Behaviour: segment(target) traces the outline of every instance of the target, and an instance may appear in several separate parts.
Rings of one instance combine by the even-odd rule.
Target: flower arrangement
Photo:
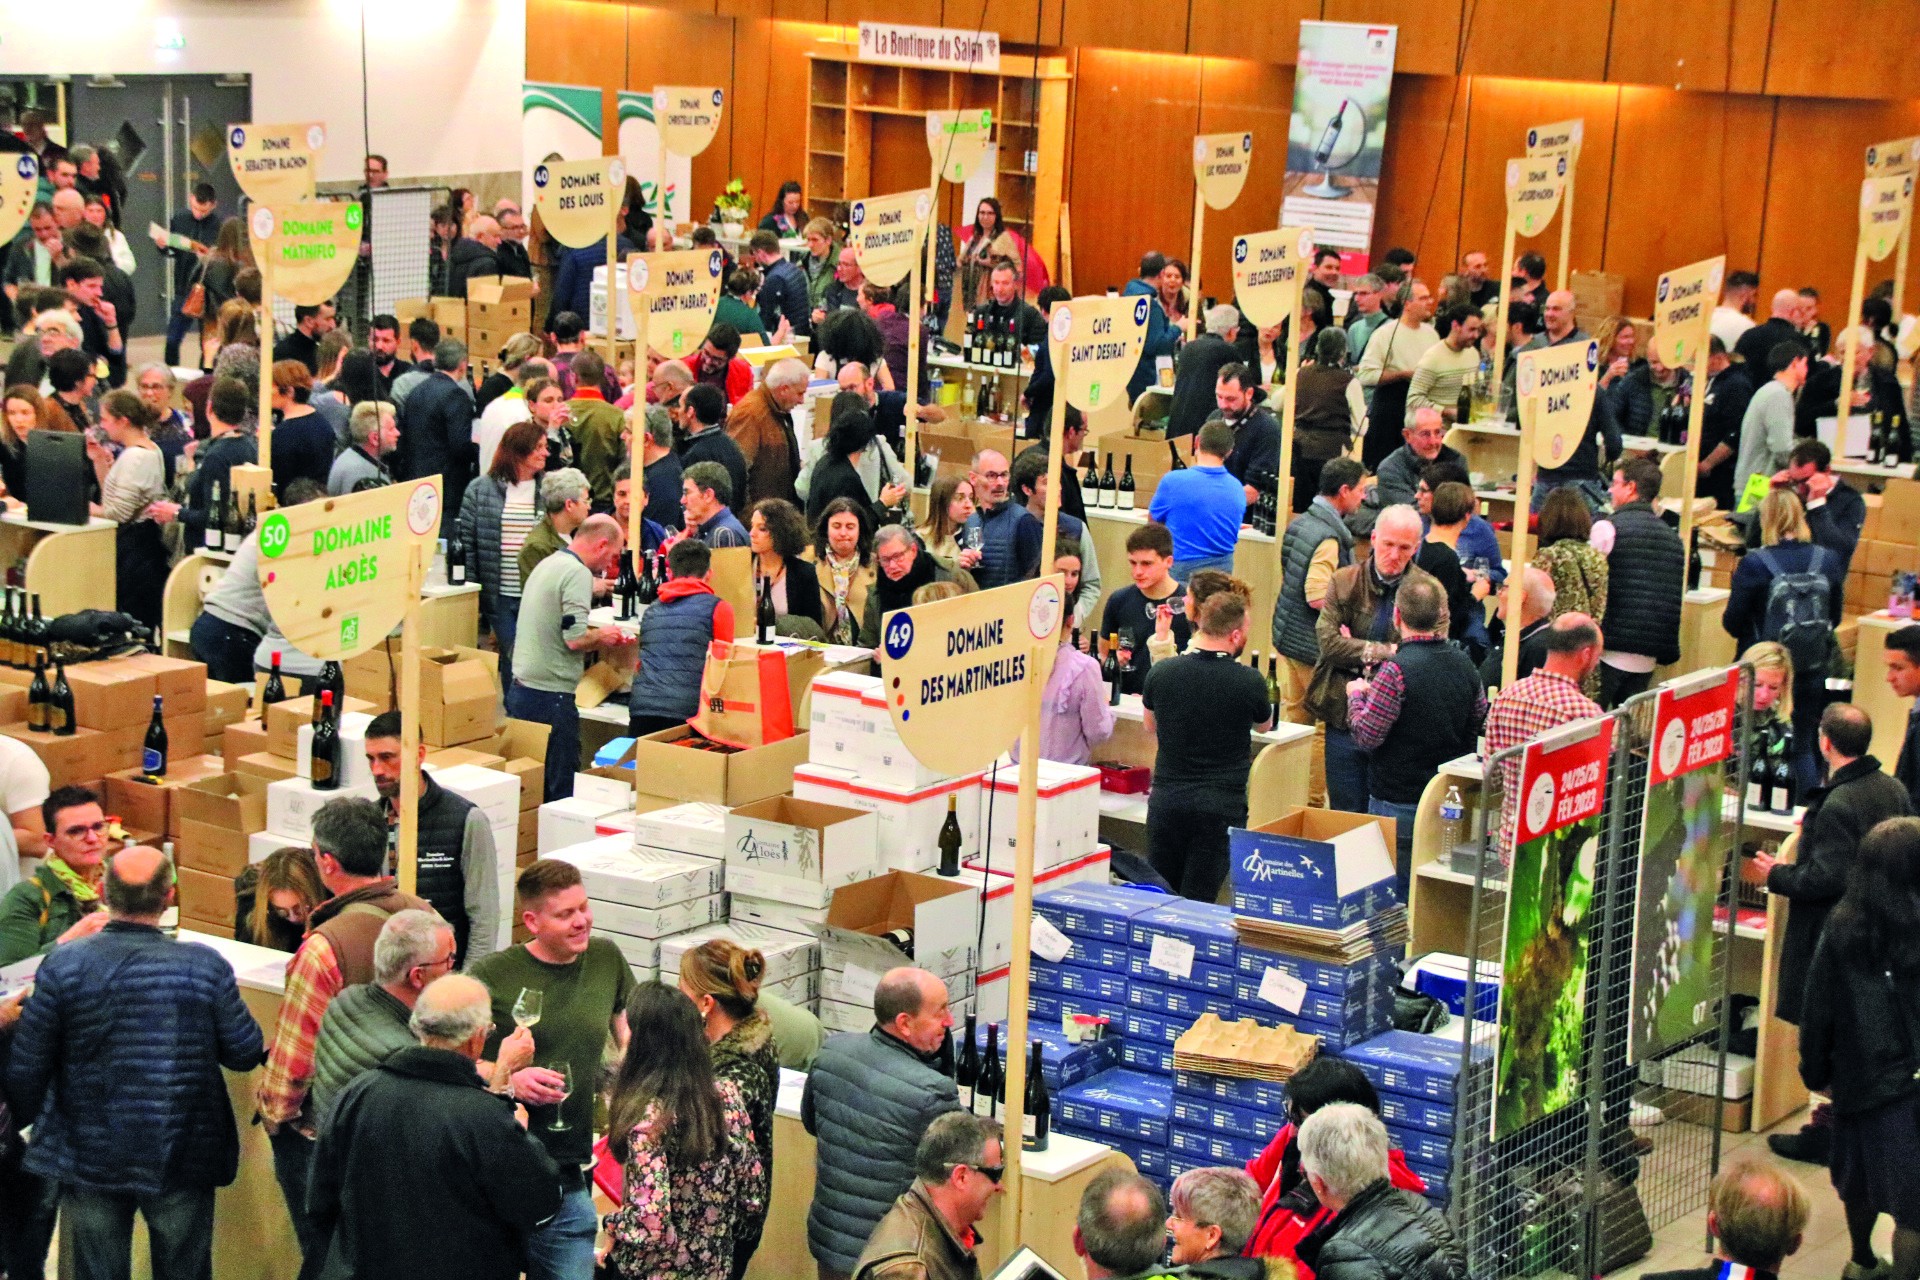
[[[751,195],[747,192],[741,179],[735,178],[728,182],[723,192],[715,198],[715,207],[724,223],[745,223],[753,204]]]

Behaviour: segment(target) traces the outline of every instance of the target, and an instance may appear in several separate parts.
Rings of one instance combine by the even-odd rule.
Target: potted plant
[[[745,189],[743,181],[737,177],[728,182],[723,192],[715,198],[715,208],[721,223],[722,235],[736,240],[744,234],[746,222],[752,207],[752,197]]]

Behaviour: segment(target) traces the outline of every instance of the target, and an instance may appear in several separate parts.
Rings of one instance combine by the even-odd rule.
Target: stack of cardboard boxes
[[[499,352],[512,335],[531,331],[533,282],[522,277],[470,277],[467,283],[465,327],[473,376],[479,380],[500,369]]]
[[[1882,495],[1867,495],[1866,519],[1849,566],[1844,602],[1847,615],[1869,614],[1888,607],[1894,574],[1920,572],[1920,557],[1916,557],[1916,545],[1920,545],[1920,480],[1890,479]]]

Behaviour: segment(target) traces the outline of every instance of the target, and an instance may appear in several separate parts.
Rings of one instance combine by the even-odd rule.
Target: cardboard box
[[[1428,1100],[1390,1092],[1379,1093],[1381,1118],[1389,1125],[1399,1129],[1420,1130],[1443,1134],[1454,1132],[1455,1111],[1453,1107]]]
[[[724,887],[723,865],[707,860],[636,850],[629,839],[612,835],[554,851],[553,857],[579,867],[590,899],[643,908],[659,908],[720,893]]]
[[[938,840],[946,820],[950,798],[960,831],[962,861],[973,859],[980,851],[980,775],[969,775],[916,790],[877,784],[849,770],[808,763],[793,770],[793,794],[796,799],[815,801],[877,814],[876,845],[878,862],[881,868],[931,872],[937,869],[940,855]]]
[[[155,675],[157,686],[155,692],[164,699],[166,715],[174,715],[200,712],[205,709],[207,694],[207,670],[204,663],[148,653],[137,655],[126,660]]]
[[[1283,1118],[1288,1110],[1284,1082],[1238,1077],[1229,1077],[1194,1071],[1176,1070],[1173,1074],[1174,1095],[1216,1100],[1234,1107]]]
[[[158,691],[157,674],[131,659],[114,659],[102,662],[77,664],[67,669],[67,679],[74,696],[76,723],[83,729],[107,731],[137,728],[144,730],[151,717],[154,697]]]
[[[520,814],[518,780],[497,770],[476,765],[459,765],[431,770],[432,777],[438,785],[472,803],[484,813],[490,826],[498,828],[512,828],[517,833]]]
[[[1036,871],[1074,861],[1094,851],[1099,839],[1100,772],[1096,768],[1044,761],[1039,762],[1035,828],[1034,861]],[[982,848],[991,848],[991,856],[1011,866],[1017,851],[1019,768],[1012,765],[996,766],[983,774],[981,808]]]
[[[659,966],[676,980],[683,954],[708,941],[723,939],[762,953],[766,966],[762,983],[786,982],[817,972],[820,966],[820,945],[817,938],[790,933],[734,919],[728,922],[716,923],[662,939]]]
[[[269,754],[269,737],[263,722],[258,719],[250,719],[224,727],[221,732],[221,752],[227,764],[228,770],[232,770],[239,759],[245,756],[257,754]]]
[[[947,979],[973,968],[975,940],[974,892],[968,886],[938,877],[895,871],[835,890],[825,923],[820,926],[823,970],[844,970],[854,965],[872,970],[874,978],[890,968],[909,963]],[[887,933],[903,929],[912,930],[913,955],[909,956],[884,937]]]
[[[311,839],[311,824],[315,813],[329,801],[345,798],[377,799],[377,791],[371,784],[355,787],[344,786],[331,790],[316,790],[310,780],[294,777],[271,782],[267,788],[267,829],[297,837],[303,843]]]
[[[545,773],[544,760],[539,758],[518,757],[505,760],[495,768],[515,778],[519,785],[519,806],[524,818],[535,814],[544,798],[544,787]]]
[[[1085,996],[1105,1002],[1124,1005],[1129,1003],[1129,989],[1132,984],[1125,974],[1052,963],[1036,955],[1031,965],[1031,986],[1035,989],[1063,994]]]
[[[1231,997],[1238,977],[1232,966],[1194,961],[1187,966],[1186,977],[1178,984],[1197,990]],[[1170,975],[1163,966],[1168,963],[1167,944],[1162,944],[1161,954],[1157,956],[1152,948],[1128,948],[1122,966],[1132,980],[1163,984],[1171,982]],[[1153,963],[1156,957],[1162,961],[1161,967]]]
[[[1013,935],[1012,904],[1014,887],[1011,866],[986,870],[974,864],[963,864],[960,879],[976,888],[982,920],[980,968],[988,971],[1011,963]],[[1104,846],[1087,857],[1034,873],[1034,892],[1071,884],[1107,885],[1111,868],[1110,852]],[[1082,940],[1070,938],[1075,948],[1062,963],[1098,968],[1098,957],[1091,956]],[[1125,948],[1123,943],[1116,948],[1117,959],[1109,971],[1118,974],[1124,970]]]
[[[0,726],[0,732],[28,746],[47,768],[51,787],[92,782],[115,770],[110,766],[112,756],[108,735],[98,731],[81,728],[71,735],[58,735],[47,732],[34,732],[21,725]]]
[[[503,757],[489,752],[468,747],[446,747],[429,751],[424,763],[428,767],[434,769],[448,769],[460,767],[478,767],[497,772],[506,762]]]
[[[421,656],[421,739],[433,747],[459,746],[496,733],[502,698],[498,672],[498,654],[463,647],[455,649],[423,649]]]
[[[257,864],[271,854],[283,848],[294,847],[304,848],[310,846],[311,840],[307,841],[282,833],[270,831],[254,832],[248,836],[248,862]]]
[[[828,907],[801,907],[788,903],[730,891],[730,915],[733,922],[757,926],[805,937],[811,941],[817,940],[817,928],[826,922]]]
[[[370,784],[372,779],[365,748],[366,730],[374,717],[366,713],[348,711],[339,716],[339,779],[346,785]],[[308,723],[296,725],[295,777],[311,779],[313,726]]]
[[[1168,1148],[1171,1153],[1179,1153],[1199,1159],[1204,1165],[1226,1165],[1241,1167],[1259,1155],[1266,1144],[1259,1139],[1175,1125],[1170,1127]]]
[[[726,827],[728,812],[725,806],[701,802],[671,806],[634,816],[633,838],[635,845],[715,860],[725,860],[727,848]]]
[[[531,854],[536,852],[538,846],[539,812],[537,808],[520,811],[517,827],[516,852]]]
[[[376,714],[391,709],[396,705],[398,671],[402,644],[397,636],[390,638],[342,663],[345,692],[350,704],[356,700],[366,705],[349,709],[369,710]]]
[[[292,779],[296,776],[294,761],[290,758],[266,752],[261,752],[240,757],[232,763],[234,771],[252,774],[270,780]]]
[[[1625,278],[1622,274],[1591,271],[1575,271],[1570,274],[1569,287],[1574,296],[1577,323],[1592,333],[1606,318],[1624,313]]]
[[[212,924],[223,925],[230,935],[236,908],[234,886],[231,876],[206,872],[182,865],[176,868],[178,901],[181,916]]]
[[[655,939],[685,932],[724,918],[726,911],[725,895],[716,894],[653,908],[642,908],[592,899],[594,921],[597,928],[634,937]]]
[[[499,734],[482,745],[485,749],[502,757],[505,763],[493,767],[518,777],[521,784],[520,807],[524,810],[535,810],[544,798],[545,772],[544,764],[551,727],[546,724],[508,718]]]
[[[1379,1090],[1437,1101],[1453,1106],[1456,1101],[1456,1086],[1461,1066],[1461,1037],[1389,1030],[1346,1049],[1339,1055],[1359,1068]],[[1478,1058],[1490,1055],[1489,1047],[1477,1044],[1474,1055]]]
[[[1157,1016],[1191,1023],[1205,1013],[1213,1013],[1225,1020],[1233,1019],[1235,1000],[1228,996],[1187,987],[1129,980],[1127,984],[1126,1007]]]
[[[1168,903],[1169,895],[1151,890],[1124,885],[1090,884],[1069,884],[1035,892],[1034,911],[1070,937],[1117,943],[1123,948],[1128,945],[1133,917]],[[1067,963],[1083,963],[1070,958]]]
[[[680,744],[701,741],[690,728],[679,726],[637,739],[627,758],[611,768],[591,770],[593,774],[631,785],[636,775],[644,780],[644,791],[680,802],[693,801],[739,807],[788,792],[794,767],[807,759],[809,734],[802,734],[764,746],[737,751],[703,750]]]
[[[533,296],[532,280],[513,276],[476,276],[468,278],[466,295],[470,325],[474,305],[497,306],[503,304],[523,304],[530,307]]]
[[[0,724],[10,724],[23,722],[27,719],[29,708],[29,694],[27,689],[12,687],[0,688]]]
[[[1233,829],[1230,833],[1233,913],[1324,927],[1341,927],[1369,919],[1401,900],[1395,877],[1394,837],[1390,819],[1301,807],[1255,829]]]
[[[191,821],[250,834],[266,828],[267,800],[267,781],[253,774],[228,772],[191,782],[177,789],[172,801],[174,809],[182,821]]]
[[[268,751],[287,760],[290,765],[298,758],[298,730],[301,725],[310,725],[314,717],[315,694],[296,698],[289,698],[266,708],[264,718]],[[372,715],[372,706],[348,695],[342,708],[342,714],[349,712]]]
[[[1171,1078],[1173,1051],[1169,1044],[1122,1036],[1115,1037],[1123,1040],[1122,1063],[1126,1069],[1162,1078]]]
[[[179,866],[231,878],[244,870],[250,861],[251,834],[230,828],[184,819],[181,834],[176,844],[176,858]]]
[[[1264,979],[1268,969],[1277,969],[1286,976],[1303,982],[1311,988],[1338,994],[1385,985],[1398,985],[1399,963],[1404,954],[1404,946],[1378,949],[1365,960],[1351,965],[1339,965],[1296,956],[1261,946],[1243,938],[1240,942],[1235,966],[1238,973],[1259,982]]]
[[[205,714],[207,734],[220,734],[229,725],[239,724],[247,718],[251,688],[247,686],[208,680],[206,684]]]
[[[729,884],[744,891],[805,906],[826,906],[838,888],[871,877],[877,869],[876,841],[878,817],[873,813],[781,796],[733,808],[726,822],[727,855],[725,862]]]
[[[1164,1146],[1169,1140],[1172,1103],[1170,1080],[1123,1069],[1114,1069],[1062,1089],[1054,1099],[1055,1116],[1058,1122],[1092,1131],[1110,1133]]]
[[[223,759],[219,755],[178,757],[170,762],[168,776],[159,783],[149,782],[143,769],[121,770],[103,778],[107,811],[122,817],[130,826],[172,835],[179,835],[176,793],[188,784],[219,776],[225,772]]]
[[[169,753],[175,755],[197,755],[207,736],[205,710],[195,710],[176,714],[168,707],[163,718],[163,725],[168,738]],[[146,730],[142,727],[140,734],[143,741]]]
[[[575,795],[541,804],[537,810],[537,849],[542,857],[558,850],[587,842],[595,838],[595,820],[604,815],[622,810],[622,806],[602,800]]]

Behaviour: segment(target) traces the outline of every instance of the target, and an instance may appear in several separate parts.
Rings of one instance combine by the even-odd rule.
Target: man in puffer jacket
[[[29,1171],[62,1184],[60,1212],[78,1275],[127,1274],[136,1207],[147,1222],[158,1275],[210,1275],[215,1189],[235,1179],[240,1145],[224,1070],[246,1073],[263,1060],[263,1034],[242,1000],[231,965],[211,948],[171,940],[157,925],[174,894],[172,861],[153,848],[133,847],[119,852],[108,864],[105,892],[109,922],[97,935],[59,946],[41,965],[16,1032],[7,1079],[8,1098],[35,1130],[24,1162]]]
[[[852,1275],[865,1243],[895,1201],[915,1180],[915,1153],[928,1125],[939,1115],[960,1108],[955,1082],[940,1072],[932,1061],[952,1023],[946,984],[926,970],[903,967],[887,971],[873,989],[874,1026],[869,1032],[835,1035],[823,1047],[808,1078],[801,1102],[801,1122],[817,1140],[815,1192],[808,1216],[808,1240],[821,1280],[841,1280]]]
[[[1300,1126],[1299,1139],[1302,1164],[1320,1202],[1335,1212],[1331,1220],[1301,1243],[1298,1256],[1316,1271],[1319,1280],[1468,1280],[1466,1257],[1440,1212],[1414,1193],[1395,1188],[1389,1181],[1388,1134],[1380,1119],[1358,1103],[1336,1103],[1319,1109]]]

